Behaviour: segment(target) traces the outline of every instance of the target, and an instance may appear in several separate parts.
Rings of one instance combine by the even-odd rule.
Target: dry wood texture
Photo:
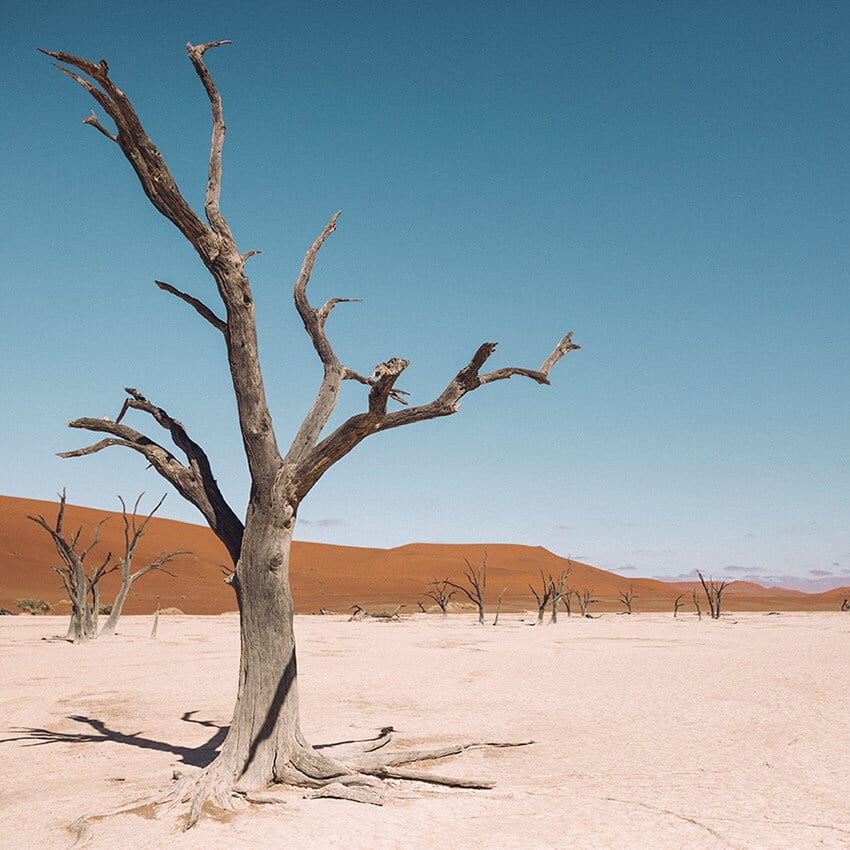
[[[300,503],[324,473],[367,437],[386,430],[456,413],[462,397],[486,384],[519,375],[546,385],[553,365],[576,348],[570,333],[562,338],[537,370],[513,366],[482,372],[497,344],[485,341],[433,401],[410,407],[396,384],[409,362],[393,356],[364,375],[340,362],[327,335],[326,323],[333,308],[346,299],[331,299],[319,308],[309,302],[307,288],[320,250],[336,228],[340,213],[334,214],[308,249],[294,287],[294,304],[325,372],[316,397],[285,455],[280,451],[267,402],[258,353],[254,300],[244,264],[255,251],[242,252],[221,210],[222,152],[226,131],[221,98],[206,64],[207,51],[230,42],[216,41],[186,48],[211,106],[212,134],[203,219],[182,196],[160,152],[146,132],[130,100],[112,80],[106,60],[95,62],[66,53],[45,51],[62,71],[83,87],[116,126],[113,133],[94,114],[84,120],[117,145],[137,175],[143,191],[157,211],[183,233],[212,277],[223,307],[223,317],[198,298],[160,281],[160,288],[188,304],[223,338],[251,482],[251,496],[243,524],[220,493],[207,456],[181,423],[130,387],[117,419],[76,418],[69,426],[109,435],[97,443],[62,455],[66,457],[86,455],[117,444],[142,454],[159,473],[200,510],[231,556],[235,569],[232,581],[240,612],[242,644],[238,694],[233,719],[219,756],[190,788],[184,783],[174,790],[172,799],[190,801],[189,827],[195,823],[206,800],[228,807],[234,792],[250,792],[278,781],[328,784],[352,776],[351,768],[314,750],[301,735],[289,565],[293,530]],[[365,408],[323,437],[344,380],[354,380],[368,389]],[[166,431],[185,460],[122,421],[130,411],[147,415]],[[405,405],[390,411],[390,401]]]

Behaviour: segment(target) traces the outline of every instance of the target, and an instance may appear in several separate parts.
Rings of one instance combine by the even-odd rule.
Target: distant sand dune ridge
[[[532,610],[536,606],[528,584],[540,585],[540,573],[557,575],[566,568],[573,569],[567,584],[579,590],[593,590],[592,611],[625,611],[618,595],[632,587],[637,595],[633,609],[646,612],[672,611],[674,597],[698,585],[620,576],[574,560],[569,561],[541,547],[501,544],[438,544],[416,543],[392,549],[351,547],[295,541],[292,554],[291,581],[296,613],[317,613],[322,609],[345,613],[356,603],[369,610],[390,610],[403,603],[402,613],[418,611],[419,600],[428,609],[432,602],[422,596],[431,580],[447,578],[462,583],[465,560],[480,565],[486,553],[488,570],[487,605],[493,611],[499,594],[505,587],[503,611]],[[216,614],[236,610],[235,594],[223,579],[229,563],[226,551],[207,527],[153,517],[136,552],[136,569],[163,552],[185,550],[193,554],[178,556],[169,566],[176,578],[155,571],[135,583],[124,609],[127,614],[152,612],[158,599],[162,608],[175,607],[188,614]],[[26,516],[42,514],[52,524],[59,506],[55,503],[0,495],[0,607],[16,611],[15,600],[28,596],[61,606],[64,594],[56,574],[48,568],[58,560],[50,537]],[[842,588],[817,595],[735,581],[723,593],[723,610],[837,610],[850,588]],[[81,541],[88,542],[98,521],[109,515],[101,530],[101,541],[89,557],[93,560],[123,550],[123,525],[120,513],[66,505],[65,527],[71,532],[82,525]],[[115,573],[101,580],[101,599],[111,602],[119,583]],[[693,611],[689,592],[683,601],[682,614]]]

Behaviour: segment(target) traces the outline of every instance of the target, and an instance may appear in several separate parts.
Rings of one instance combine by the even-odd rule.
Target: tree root
[[[466,789],[492,789],[496,783],[482,780],[452,777],[399,766],[445,758],[472,749],[528,746],[535,741],[507,742],[468,742],[421,750],[375,751],[389,743],[393,729],[386,726],[361,752],[341,760],[330,758],[305,745],[298,748],[284,767],[276,769],[275,784],[310,788],[307,798],[333,798],[374,805],[383,805],[388,789],[383,780],[417,782]],[[266,789],[250,790],[239,788],[232,780],[225,778],[227,772],[215,763],[195,774],[175,770],[173,776],[175,784],[161,793],[110,811],[78,818],[69,828],[77,834],[74,850],[86,846],[92,835],[88,822],[149,807],[155,810],[157,819],[165,817],[184,804],[189,804],[188,816],[183,828],[188,831],[195,825],[206,807],[235,812],[243,810],[250,804],[284,804],[286,799],[267,793]]]

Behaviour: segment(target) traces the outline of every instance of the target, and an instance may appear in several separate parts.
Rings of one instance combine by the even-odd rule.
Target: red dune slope
[[[671,611],[674,597],[693,585],[637,578],[628,579],[577,561],[569,561],[542,548],[503,544],[413,544],[390,550],[298,542],[294,544],[290,578],[298,613],[318,612],[322,608],[342,613],[356,603],[371,611],[389,609],[403,603],[408,611],[418,611],[418,601],[432,604],[422,596],[431,580],[448,578],[462,584],[466,560],[477,567],[487,555],[487,599],[491,610],[499,593],[506,587],[503,611],[530,610],[536,605],[528,584],[540,587],[540,573],[556,575],[570,567],[569,587],[593,591],[593,611],[624,611],[618,595],[632,587],[636,595],[635,611]],[[158,597],[163,607],[175,607],[188,614],[208,614],[236,610],[234,591],[223,581],[223,570],[229,561],[225,550],[208,528],[154,517],[139,545],[134,563],[136,570],[163,552],[187,549],[191,554],[178,556],[169,567],[176,579],[154,571],[136,582],[125,607],[126,614],[152,612]],[[16,600],[27,596],[56,604],[58,613],[68,610],[59,578],[48,566],[59,562],[49,535],[26,516],[42,514],[52,525],[59,507],[55,503],[0,496],[0,606],[17,612]],[[724,596],[724,610],[835,610],[850,588],[813,595],[739,582],[729,585]],[[81,544],[89,544],[97,522],[108,516],[101,529],[100,542],[88,558],[91,564],[103,559],[107,552],[121,553],[123,545],[123,522],[120,514],[67,505],[64,528],[69,534],[81,527]],[[116,574],[102,579],[102,600],[111,601],[119,584]],[[683,610],[691,610],[689,592]],[[459,593],[453,602],[469,602]]]

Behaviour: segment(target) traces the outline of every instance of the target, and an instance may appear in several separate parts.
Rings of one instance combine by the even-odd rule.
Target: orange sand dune
[[[572,568],[568,584],[578,590],[593,590],[593,611],[624,611],[618,595],[632,586],[636,594],[635,611],[670,611],[674,597],[694,585],[639,578],[629,579],[579,562],[566,560],[543,548],[504,544],[412,544],[388,550],[295,542],[290,575],[297,613],[318,612],[321,608],[343,613],[356,603],[371,611],[390,609],[403,603],[408,611],[418,610],[417,602],[431,603],[422,597],[430,580],[447,578],[462,583],[466,560],[477,567],[487,556],[489,609],[493,609],[498,594],[506,587],[503,611],[522,611],[536,607],[528,583],[540,586],[540,572],[557,575],[564,569]],[[151,612],[158,597],[162,606],[178,608],[186,614],[215,614],[237,609],[233,590],[223,582],[223,571],[229,563],[226,551],[208,528],[154,517],[137,550],[134,566],[136,570],[163,552],[186,550],[192,554],[178,556],[169,567],[177,578],[154,572],[136,582],[124,610],[129,614]],[[57,606],[57,613],[69,610],[59,578],[49,567],[59,561],[49,535],[26,517],[42,514],[52,525],[59,507],[55,503],[0,496],[0,606],[17,612],[15,600],[24,597],[42,598]],[[815,595],[735,581],[724,593],[724,610],[835,610],[850,588]],[[89,545],[97,522],[108,517],[101,529],[100,542],[87,559],[89,563],[101,562],[108,552],[119,553],[123,548],[123,522],[121,514],[67,505],[64,528],[69,534],[81,527],[81,545]],[[102,579],[102,600],[111,601],[119,584],[116,574]],[[452,603],[469,603],[460,593]],[[684,610],[691,608],[688,596]]]

